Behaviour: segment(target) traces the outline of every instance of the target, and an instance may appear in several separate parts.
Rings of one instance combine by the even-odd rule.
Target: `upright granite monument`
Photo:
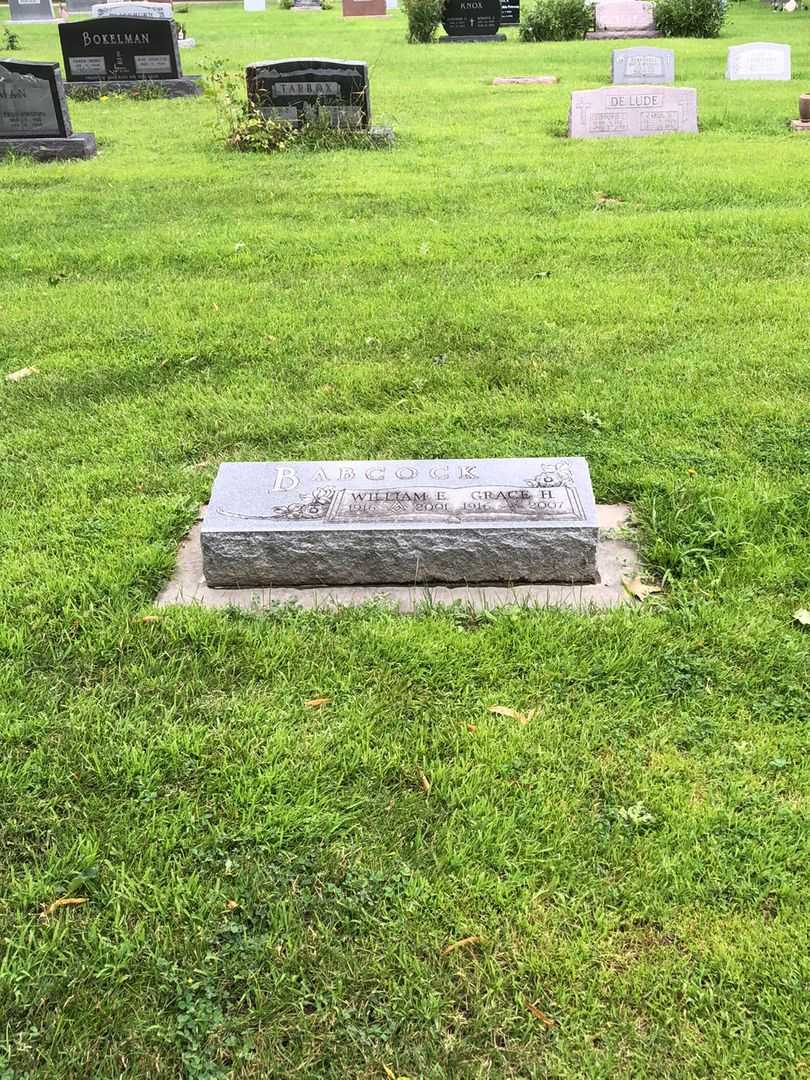
[[[568,135],[572,138],[602,138],[687,133],[698,133],[696,90],[691,88],[649,85],[626,87],[611,87],[572,92]]]
[[[67,10],[70,15],[77,14],[91,14],[94,0],[67,0]]]
[[[728,51],[726,75],[727,80],[759,80],[786,81],[791,79],[791,52],[789,44],[758,42],[730,47]]]
[[[163,19],[173,19],[173,9],[171,3],[159,3],[148,0],[141,2],[124,2],[94,3],[92,9],[93,18],[120,17]]]
[[[328,119],[330,126],[368,132],[370,137],[383,143],[392,142],[393,134],[389,128],[372,127],[368,71],[368,64],[362,61],[348,61],[325,58],[300,58],[253,63],[246,68],[247,98],[263,116],[299,127],[307,122]]]
[[[586,38],[593,40],[627,39],[638,38],[650,38],[659,36],[655,27],[654,4],[645,0],[597,0],[594,6],[595,30],[586,34]]]
[[[58,64],[46,62],[24,62],[0,58],[0,157],[10,153],[28,156],[40,161],[90,157],[96,154],[96,138],[91,133],[73,134]]]
[[[224,463],[219,469],[201,532],[204,577],[210,587],[400,583],[525,582],[591,583],[597,580],[596,558],[598,533],[595,506],[587,464],[583,458],[244,463]]]
[[[59,32],[67,80],[65,84],[68,95],[79,92],[93,97],[105,93],[133,93],[146,83],[159,87],[164,96],[173,97],[199,95],[202,91],[198,76],[183,76],[178,48],[176,23],[169,19],[111,16],[60,25]]]
[[[10,17],[11,22],[39,23],[56,22],[53,10],[51,0],[8,0]]]
[[[520,21],[520,0],[501,0],[501,13],[500,26],[519,25]]]
[[[506,40],[506,35],[497,33],[503,17],[500,0],[446,0],[441,21],[447,35],[439,38],[440,43],[496,42]]]
[[[386,0],[342,0],[342,13],[344,17],[368,17],[383,18],[387,16]]]
[[[639,46],[625,49],[612,50],[612,81],[614,85],[655,84],[666,84],[675,82],[675,58],[673,50],[644,46]]]

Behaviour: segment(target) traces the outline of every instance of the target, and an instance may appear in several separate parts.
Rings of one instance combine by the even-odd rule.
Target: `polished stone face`
[[[220,466],[201,533],[205,578],[211,586],[294,584],[300,585],[486,581],[593,582],[596,571],[596,512],[587,464],[582,458],[229,463]]]
[[[16,62],[5,59],[0,66],[0,139],[37,138],[63,137],[71,133],[66,105],[61,90],[61,83],[56,65],[48,63]]]
[[[657,85],[640,85],[629,87],[606,87],[595,90],[572,92],[569,119],[569,136],[573,138],[634,137],[665,134],[697,133],[697,97],[695,89]]]
[[[306,120],[326,117],[332,126],[366,129],[370,122],[370,100],[367,63],[360,61],[345,61],[326,58],[302,58],[253,63],[246,68],[247,98],[268,118],[299,126]]]
[[[726,80],[759,80],[786,81],[791,79],[791,53],[789,44],[759,42],[730,47],[728,51]]]
[[[498,30],[502,19],[501,0],[447,0],[443,10],[442,23],[447,35],[451,37],[478,36],[494,35]]]
[[[612,55],[612,81],[614,85],[643,85],[672,83],[675,79],[675,56],[673,50],[644,46],[613,50]]]
[[[70,82],[131,81],[178,78],[182,73],[177,45],[175,23],[169,19],[116,16],[59,25],[59,32],[66,76]]]
[[[650,30],[654,29],[654,5],[644,0],[597,0],[595,7],[595,23],[597,31]]]

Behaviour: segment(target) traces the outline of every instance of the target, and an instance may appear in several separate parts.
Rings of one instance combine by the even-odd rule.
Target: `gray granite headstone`
[[[50,0],[9,0],[10,21],[15,22],[51,22],[55,20]]]
[[[613,85],[632,84],[664,84],[673,83],[675,79],[675,56],[673,50],[644,46],[614,50],[612,51],[612,81]]]
[[[90,133],[73,133],[69,116],[64,87],[58,65],[51,62],[20,61],[0,58],[0,158],[12,154],[25,155],[42,161],[92,157],[96,151],[95,137]]]
[[[586,583],[596,581],[597,520],[587,462],[582,458],[484,459],[245,463],[224,463],[219,469],[201,531],[204,576],[211,587],[456,582],[547,582]]]
[[[67,9],[70,14],[91,14],[94,0],[67,0]]]
[[[791,80],[791,52],[790,45],[764,42],[757,42],[732,47],[728,49],[726,76],[727,80]]]

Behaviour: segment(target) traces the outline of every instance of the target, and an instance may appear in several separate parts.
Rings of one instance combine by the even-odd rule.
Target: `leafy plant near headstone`
[[[6,28],[3,29],[2,47],[2,51],[18,51],[21,47],[20,39],[18,34]]]
[[[657,0],[655,7],[655,18],[656,28],[664,37],[687,37],[710,38],[718,37],[725,18],[727,7],[726,0]]]
[[[584,38],[586,33],[593,28],[593,15],[591,6],[583,0],[538,0],[534,7],[527,11],[519,27],[520,40],[527,42],[576,40]]]
[[[441,21],[444,4],[442,0],[403,0],[403,5],[408,22],[408,43],[432,43]]]

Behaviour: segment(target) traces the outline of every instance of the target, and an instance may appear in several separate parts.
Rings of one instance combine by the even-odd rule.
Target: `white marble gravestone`
[[[640,85],[628,87],[604,87],[599,89],[572,92],[568,137],[585,138],[634,137],[681,133],[698,133],[696,89],[658,85]]]
[[[673,50],[644,46],[639,46],[631,48],[612,50],[612,81],[614,85],[653,84],[657,85],[671,83],[675,81],[675,58]]]
[[[92,16],[95,18],[120,16],[125,17],[135,17],[159,19],[173,19],[173,9],[171,3],[157,3],[146,0],[143,2],[104,3],[94,4],[92,8]]]
[[[587,463],[582,458],[494,459],[244,463],[221,464],[200,532],[204,575],[210,587],[455,582],[594,582],[597,578],[596,561],[598,525]]]
[[[790,45],[764,42],[758,42],[730,47],[728,51],[726,80],[763,80],[786,81],[791,79],[791,52]]]
[[[243,0],[243,9],[247,12],[262,12],[266,10],[266,0]]]

